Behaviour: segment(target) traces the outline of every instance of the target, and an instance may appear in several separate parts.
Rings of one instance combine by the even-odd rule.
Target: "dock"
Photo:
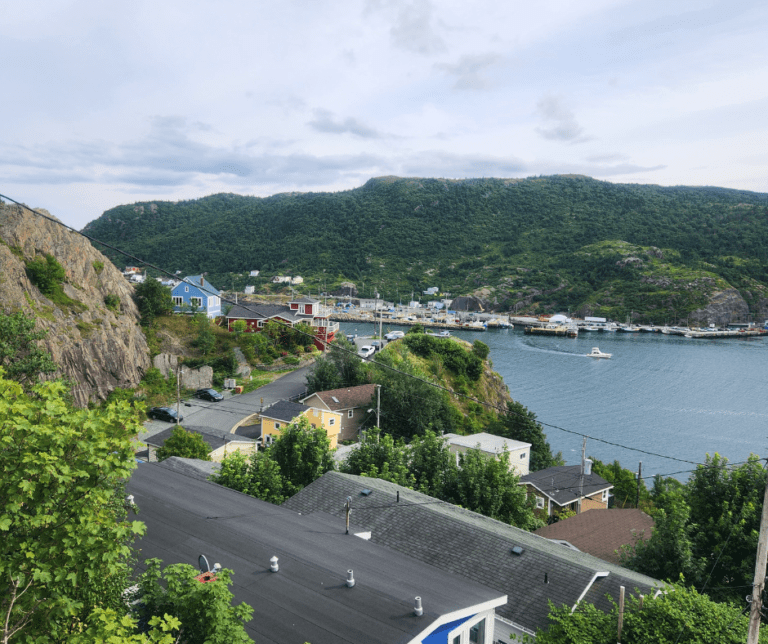
[[[578,331],[576,328],[568,326],[540,327],[531,325],[524,328],[524,334],[564,337],[578,337]]]

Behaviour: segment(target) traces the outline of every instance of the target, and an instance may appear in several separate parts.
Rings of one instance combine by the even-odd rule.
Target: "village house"
[[[184,427],[185,431],[200,435],[209,448],[209,456],[213,462],[221,462],[228,455],[237,452],[249,455],[257,450],[257,443],[251,438],[236,435],[224,430],[208,427]],[[148,448],[148,462],[157,462],[157,452],[171,436],[175,427],[170,427],[147,438],[145,442]]]
[[[371,409],[376,388],[376,384],[367,384],[359,386],[316,392],[302,399],[301,403],[316,408],[339,413],[341,417],[341,426],[338,441],[357,440],[360,428],[365,422],[371,418]]]
[[[342,414],[331,410],[314,407],[286,400],[282,400],[275,403],[261,412],[250,417],[239,427],[235,431],[236,435],[259,439],[262,445],[269,446],[281,435],[282,430],[291,424],[297,422],[302,416],[308,419],[313,428],[321,427],[326,431],[333,450],[337,447],[342,418]]]
[[[572,466],[556,466],[537,471],[521,477],[520,484],[526,486],[528,492],[536,497],[537,508],[546,518],[565,511],[579,512],[579,501],[581,501],[581,512],[596,509],[608,509],[610,491],[614,486],[587,468],[581,476],[582,468],[580,464]]]
[[[446,439],[449,451],[455,454],[458,462],[458,455],[465,452],[469,449],[479,449],[482,454],[490,458],[497,458],[506,450],[509,455],[509,469],[519,476],[523,476],[529,473],[530,452],[531,444],[506,438],[483,432],[469,435],[445,434],[444,438]]]
[[[230,309],[225,318],[228,330],[232,331],[234,322],[242,319],[246,324],[246,332],[259,332],[271,319],[290,327],[294,327],[303,322],[311,326],[314,333],[314,345],[322,351],[335,339],[335,335],[339,328],[338,322],[333,322],[329,320],[327,311],[321,305],[319,301],[304,296],[291,299],[287,305],[261,305],[257,304],[235,305]]]
[[[201,275],[187,276],[173,288],[171,294],[174,306],[174,312],[183,313],[201,312],[206,314],[210,319],[221,315],[221,305],[220,292]]]

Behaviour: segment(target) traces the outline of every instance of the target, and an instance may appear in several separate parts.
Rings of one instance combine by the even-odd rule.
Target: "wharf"
[[[524,334],[539,335],[566,337],[577,337],[578,332],[575,328],[566,326],[546,327],[526,326],[524,330]]]
[[[462,324],[448,321],[431,321],[418,319],[412,320],[397,318],[385,318],[380,319],[383,326],[412,326],[419,325],[427,329],[445,329],[455,331],[474,331],[483,332],[487,330],[484,324],[477,322],[471,322]],[[366,323],[379,324],[379,318],[372,315],[344,313],[333,313],[328,318],[334,321]]]
[[[754,337],[768,335],[768,330],[762,329],[743,329],[739,330],[717,331],[710,331],[706,330],[702,331],[691,330],[685,333],[677,332],[670,332],[692,338],[722,338],[733,337],[737,338]]]

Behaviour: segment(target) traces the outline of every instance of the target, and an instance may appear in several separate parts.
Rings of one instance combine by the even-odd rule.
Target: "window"
[[[485,618],[469,629],[469,642],[475,644],[485,644]]]
[[[603,502],[607,502],[608,500],[608,490],[604,490],[602,493],[602,500]]]
[[[182,306],[184,302],[183,301],[183,297],[181,296],[173,296],[172,299],[175,306]]]
[[[200,297],[190,297],[190,302],[191,306],[195,307],[202,308],[202,298]]]
[[[185,292],[188,293],[189,291],[189,287],[187,286],[185,286]]]
[[[452,643],[453,644],[460,644],[461,640],[461,635],[457,635],[453,638]]]
[[[274,425],[275,429],[279,429],[280,428],[280,424],[279,422],[275,422]]]
[[[521,453],[520,457],[521,459],[525,459],[526,455],[526,453]]]
[[[329,421],[329,426],[333,426],[335,424],[335,420],[334,418],[330,418]]]
[[[355,412],[351,409],[349,410],[348,411],[348,418],[353,418],[353,413]]]
[[[544,509],[545,505],[545,499],[541,497],[536,497],[536,508],[539,509]]]

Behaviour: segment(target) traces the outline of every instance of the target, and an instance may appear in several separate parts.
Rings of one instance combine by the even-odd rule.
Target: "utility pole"
[[[379,383],[377,386],[377,428],[380,428],[380,394],[381,386]]]
[[[750,614],[747,644],[758,644],[758,639],[761,619],[762,597],[765,586],[766,567],[768,563],[768,476],[764,496],[756,558],[755,571],[750,609]]]
[[[579,496],[577,508],[577,514],[580,514],[582,510],[582,503],[583,489],[584,475],[586,455],[586,445],[587,439],[585,436],[583,439],[582,455],[581,464],[580,480],[579,491]]]
[[[180,383],[182,370],[180,364],[179,366],[177,362],[177,392],[176,421],[176,425],[179,426],[180,406]]]
[[[642,462],[639,462],[638,472],[637,477],[637,485],[636,504],[636,508],[639,508],[640,490],[641,482]]]

